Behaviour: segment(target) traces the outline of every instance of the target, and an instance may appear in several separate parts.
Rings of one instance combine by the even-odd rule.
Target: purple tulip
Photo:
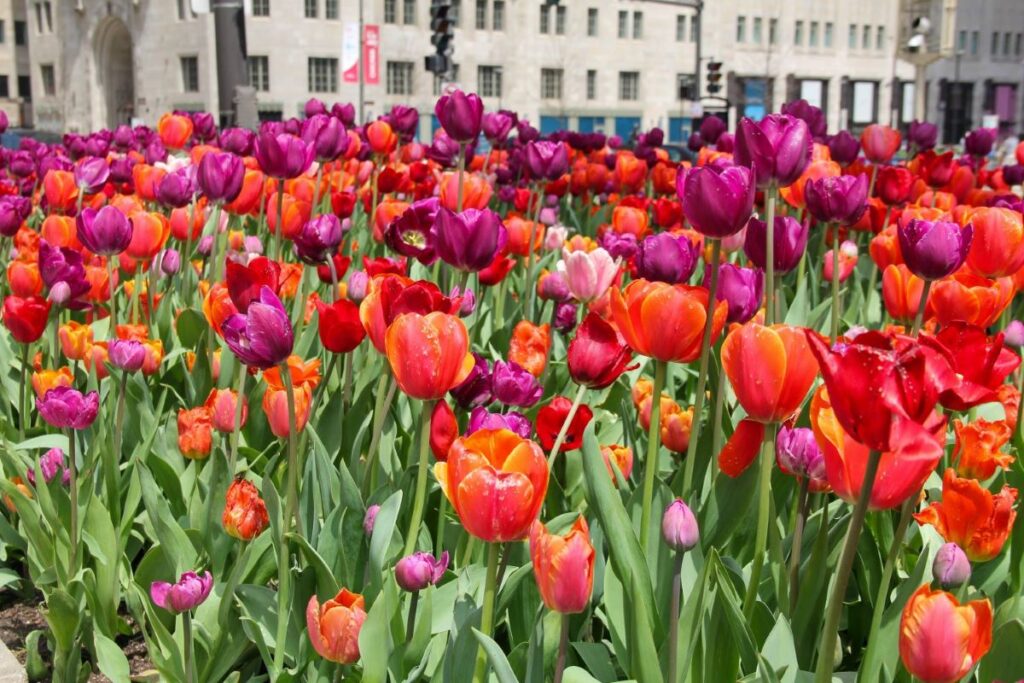
[[[343,233],[341,222],[336,215],[328,213],[317,216],[305,223],[303,227],[294,239],[294,249],[296,254],[302,261],[313,265],[322,264],[329,258],[329,254],[336,250],[342,239]]]
[[[128,339],[112,339],[108,344],[108,353],[111,364],[115,367],[124,371],[132,373],[139,371],[142,367],[147,357],[146,347],[139,341]]]
[[[547,301],[564,302],[569,300],[572,296],[564,273],[556,270],[543,275],[538,282],[538,296],[543,300]]]
[[[699,527],[695,515],[682,499],[677,498],[667,506],[663,515],[662,526],[662,536],[668,546],[677,551],[686,551],[696,546],[700,541]]]
[[[677,193],[682,201],[684,215],[697,231],[708,237],[717,238],[726,237],[740,231],[747,223],[753,211],[755,192],[753,172],[749,168],[738,166],[723,168],[711,166],[701,166],[677,175]]]
[[[808,478],[810,482],[819,484],[826,481],[826,471],[823,453],[817,443],[812,430],[804,427],[789,428],[781,425],[776,440],[776,459],[781,468],[798,477]]]
[[[136,140],[134,132],[130,126],[123,124],[117,127],[113,133],[111,141],[114,147],[121,152],[125,152],[133,149],[136,145]]]
[[[328,112],[326,105],[322,100],[314,97],[307,100],[304,106],[304,115],[307,119],[319,114],[327,114]]]
[[[211,152],[205,154],[199,163],[196,175],[196,183],[201,193],[211,202],[229,202],[235,199],[241,191],[244,179],[245,168],[241,158],[231,153]]]
[[[493,399],[491,375],[488,361],[481,355],[474,351],[475,364],[466,379],[449,392],[460,407],[466,410],[489,404]]]
[[[38,254],[40,276],[44,284],[50,289],[49,300],[68,309],[79,310],[87,309],[90,305],[82,299],[92,289],[87,277],[82,254],[73,249],[54,247],[45,240],[40,240]]]
[[[730,263],[722,263],[720,267],[716,301],[726,301],[728,305],[727,322],[732,323],[743,323],[751,319],[757,312],[762,300],[764,282],[763,271],[758,268],[743,268]],[[707,267],[704,276],[703,287],[708,288],[712,269]]]
[[[450,137],[460,143],[467,143],[477,138],[480,133],[482,125],[483,104],[479,96],[475,94],[468,94],[460,90],[456,90],[450,94],[442,96],[435,105],[435,114],[441,126]]]
[[[864,173],[856,175],[828,176],[814,180],[808,180],[805,185],[805,197],[808,212],[819,221],[849,226],[858,222],[863,215],[867,207],[868,179]]]
[[[280,133],[274,134],[267,131],[261,131],[256,140],[255,147],[255,157],[264,173],[278,179],[289,179],[297,177],[306,172],[312,164],[315,151],[313,147],[297,136],[286,133]]]
[[[1024,165],[1020,164],[1003,166],[1003,179],[1005,183],[1011,187],[1024,183]]]
[[[944,588],[953,588],[963,585],[970,580],[972,572],[970,562],[962,548],[955,543],[949,542],[939,548],[933,561],[932,571],[934,580]]]
[[[38,468],[42,475],[44,482],[49,484],[60,472],[62,485],[67,486],[70,482],[71,473],[66,463],[66,458],[62,449],[58,448],[52,448],[39,458],[38,464]],[[30,485],[36,486],[36,467],[29,467],[26,472],[27,478]]]
[[[766,187],[773,182],[782,187],[787,187],[798,179],[810,161],[812,146],[811,131],[803,120],[785,114],[771,114],[757,123],[746,117],[741,120],[737,132],[734,158],[738,165],[751,167],[756,175],[758,187]]]
[[[152,165],[158,162],[165,162],[168,157],[168,152],[159,139],[154,139],[145,147],[144,154],[145,161],[148,165]]]
[[[510,112],[504,111],[485,113],[482,120],[482,131],[487,139],[493,145],[497,147],[504,145],[516,121],[515,115]]]
[[[578,308],[577,304],[571,301],[564,301],[556,303],[553,325],[556,330],[564,334],[570,333],[577,326]]]
[[[83,209],[76,218],[77,235],[79,239],[86,248],[98,255],[109,256],[117,255],[125,250],[131,241],[133,229],[131,223],[121,210],[114,206],[107,205],[97,211],[91,207]]]
[[[156,189],[156,200],[167,207],[180,208],[190,205],[196,192],[196,184],[193,178],[193,167],[185,167],[175,171],[165,174],[158,183]]]
[[[400,587],[407,591],[416,592],[438,583],[443,576],[447,568],[449,560],[448,552],[444,551],[438,559],[428,552],[417,552],[402,558],[396,563],[395,570],[396,580]]]
[[[265,369],[276,366],[286,360],[293,350],[294,334],[287,312],[277,295],[267,286],[262,286],[259,299],[250,303],[248,311],[244,314],[233,314],[222,325],[223,337],[230,350],[247,366]]]
[[[776,216],[774,222],[773,238],[774,250],[773,259],[775,271],[781,274],[788,273],[797,267],[806,249],[809,235],[809,226],[789,216]],[[743,247],[745,253],[754,265],[762,269],[766,268],[767,223],[752,217],[747,226]]]
[[[783,104],[781,110],[781,114],[788,115],[804,121],[807,125],[811,135],[814,140],[824,140],[827,129],[827,122],[823,112],[819,107],[812,105],[804,99],[797,100]]]
[[[39,159],[37,171],[38,176],[44,178],[51,170],[56,171],[72,171],[73,167],[71,160],[64,156],[59,155],[55,153],[45,153]]]
[[[175,614],[191,611],[203,603],[209,595],[213,586],[213,578],[208,570],[202,576],[190,571],[182,574],[178,582],[174,584],[158,581],[152,583],[150,591],[151,598],[154,604]]]
[[[415,107],[398,104],[392,107],[390,111],[384,118],[389,123],[396,134],[403,141],[409,141],[415,137],[419,126],[419,113]]]
[[[316,159],[323,161],[331,161],[345,153],[349,144],[349,138],[344,127],[338,119],[325,114],[318,114],[304,120],[302,130],[302,138],[305,142],[313,147]]]
[[[860,151],[860,140],[845,129],[830,137],[828,143],[831,158],[841,166],[845,167],[856,161]]]
[[[471,412],[467,427],[466,433],[471,434],[482,429],[507,429],[525,439],[531,438],[532,430],[532,424],[526,417],[515,411],[504,413],[490,412],[483,407],[477,407]]]
[[[370,279],[365,270],[355,270],[349,276],[348,281],[347,294],[349,299],[356,303],[360,303],[365,297],[367,293]]]
[[[135,164],[134,159],[127,156],[116,158],[111,162],[109,168],[110,172],[109,176],[109,180],[114,183],[127,184],[132,183],[133,179],[132,170]]]
[[[699,131],[690,134],[687,139],[687,149],[692,152],[697,153],[705,146],[705,140]]]
[[[86,139],[85,151],[87,156],[100,157],[105,158],[109,152],[110,148],[110,140],[95,134]]]
[[[171,276],[178,272],[180,265],[180,253],[175,249],[169,248],[162,251],[154,257],[154,263],[157,264],[161,271],[164,275]]]
[[[568,169],[568,156],[565,146],[560,143],[545,140],[545,141],[530,142],[525,148],[525,162],[526,168],[534,179],[541,180],[555,180],[561,177]]]
[[[628,260],[635,257],[639,250],[639,246],[636,236],[631,233],[619,233],[613,230],[607,230],[600,240],[601,245],[613,258],[617,259]]]
[[[434,139],[431,145],[427,148],[426,155],[430,159],[445,167],[451,167],[455,165],[457,161],[459,153],[459,144],[445,133],[441,132]]]
[[[524,145],[537,140],[540,136],[539,131],[531,125],[529,121],[521,118],[516,124],[517,136],[520,143]]]
[[[488,209],[479,210],[467,209],[460,214],[439,206],[434,223],[436,253],[446,263],[464,272],[478,272],[491,264],[497,254],[507,243],[508,233],[497,213]]]
[[[105,158],[97,157],[86,157],[76,164],[73,171],[76,184],[83,193],[93,194],[103,187],[110,175],[110,167]]]
[[[9,126],[9,120],[7,114],[0,109],[0,134],[6,132]]]
[[[537,403],[543,395],[543,388],[537,378],[516,362],[495,361],[491,376],[492,390],[494,399],[506,405],[527,408]]]
[[[391,221],[385,231],[385,242],[389,247],[403,256],[415,258],[425,265],[432,264],[438,257],[435,249],[436,237],[435,224],[440,205],[436,196],[416,201],[397,218]]]
[[[671,284],[686,283],[693,274],[700,256],[699,248],[684,235],[677,235],[663,232],[646,237],[641,243],[636,258],[637,275],[642,279],[665,282]]]
[[[36,171],[36,161],[32,154],[26,151],[18,151],[13,154],[8,162],[8,169],[15,177],[24,178],[30,176]]]
[[[17,233],[25,219],[29,216],[33,208],[30,198],[16,195],[2,195],[0,199],[0,235],[7,237],[12,237]]]
[[[364,532],[367,537],[371,537],[374,529],[376,518],[380,510],[380,505],[375,504],[368,507],[364,515],[363,526]]]
[[[50,426],[60,429],[68,429],[83,430],[90,426],[96,418],[99,408],[99,394],[94,390],[84,395],[76,389],[61,386],[48,390],[43,397],[36,399],[36,407],[40,415]]]
[[[938,135],[938,126],[933,123],[914,120],[909,125],[907,135],[908,144],[912,146],[915,151],[923,151],[931,149],[936,146]]]
[[[727,131],[727,124],[721,117],[714,115],[709,115],[702,120],[699,128],[698,133],[702,142],[713,146],[718,140],[721,135]]]
[[[964,139],[964,148],[966,154],[977,157],[986,157],[991,153],[995,143],[997,134],[995,129],[989,128],[978,128],[967,133]]]
[[[212,140],[217,134],[217,127],[212,114],[208,112],[193,112],[189,114],[193,124],[193,138],[199,141],[204,142]]]
[[[356,116],[355,106],[351,103],[334,103],[331,108],[331,115],[337,118],[348,128],[353,127],[355,123],[355,114]]]
[[[255,135],[254,131],[243,128],[230,128],[222,131],[220,135],[220,147],[225,151],[244,157],[252,154],[255,142]]]
[[[913,219],[897,227],[897,234],[901,252],[907,266],[912,273],[925,280],[938,280],[956,271],[963,263],[970,249],[973,237],[973,225],[969,224],[962,228],[956,223],[949,221],[929,221],[918,219]]]

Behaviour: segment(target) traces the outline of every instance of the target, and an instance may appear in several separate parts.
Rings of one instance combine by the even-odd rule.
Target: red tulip
[[[475,358],[468,352],[469,342],[466,327],[458,317],[440,312],[432,312],[426,315],[407,313],[400,315],[387,329],[385,344],[387,357],[398,386],[409,396],[423,400],[437,400],[469,375],[475,364]]]
[[[931,590],[928,584],[924,584],[911,596],[902,612],[899,635],[899,651],[902,662],[913,677],[925,683],[954,683],[961,680],[989,650],[992,644],[993,610],[990,600],[975,600],[962,605],[952,594],[939,590]]]
[[[567,353],[567,362],[570,375],[576,383],[595,389],[605,388],[617,380],[626,369],[631,357],[631,351],[615,328],[599,316],[591,312],[586,316],[569,345]]]
[[[267,286],[273,293],[278,294],[281,278],[281,267],[277,262],[265,257],[257,257],[246,266],[232,260],[228,260],[226,266],[226,282],[229,295],[236,308],[240,313],[245,314],[251,302],[260,298],[261,287]]]
[[[901,134],[897,130],[881,124],[871,124],[864,129],[861,136],[861,143],[865,156],[875,164],[887,164],[899,148],[901,143]]]
[[[446,461],[450,448],[459,434],[458,422],[452,409],[445,400],[438,400],[435,404],[431,414],[429,443],[435,459],[441,462]]]
[[[20,343],[27,344],[37,341],[45,331],[51,306],[50,301],[37,296],[26,297],[8,296],[4,299],[3,312],[3,322],[10,332],[13,338]]]
[[[942,393],[939,401],[949,410],[964,411],[981,404],[998,400],[995,391],[1021,363],[1020,356],[1004,346],[1003,333],[989,337],[982,328],[959,322],[955,322],[945,326],[934,338],[922,337],[923,341],[943,352],[949,360],[956,375],[954,384]]]
[[[538,411],[536,419],[536,429],[539,442],[546,452],[551,450],[571,409],[572,403],[568,398],[558,396]],[[571,422],[559,452],[563,453],[579,448],[582,444],[583,433],[593,416],[593,412],[586,404],[579,406]]]
[[[366,335],[366,331],[359,317],[359,306],[347,299],[339,299],[328,305],[318,298],[316,305],[319,314],[318,323],[318,332],[321,342],[325,348],[333,353],[347,353],[353,351],[361,342]]]
[[[549,533],[542,521],[534,521],[530,531],[530,553],[533,564],[533,572],[544,603],[549,609],[565,614],[578,613],[585,610],[590,600],[593,585],[595,552],[590,540],[588,526],[584,518],[580,516],[566,535],[562,536]]]

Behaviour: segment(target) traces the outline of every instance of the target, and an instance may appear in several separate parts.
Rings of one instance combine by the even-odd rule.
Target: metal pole
[[[701,99],[701,72],[702,50],[702,37],[703,31],[702,21],[703,1],[698,1],[695,6],[696,12],[693,19],[697,22],[697,27],[695,45],[696,62],[695,67],[695,93],[698,103]]]
[[[236,120],[236,93],[238,87],[247,85],[246,47],[243,0],[211,0],[211,10],[214,15],[217,68],[219,121],[221,126],[235,125]]]
[[[359,40],[358,73],[358,122],[361,124],[365,123],[364,113],[365,93],[365,80],[364,71],[365,67],[364,60],[365,55],[364,38],[364,0],[359,0]]]
[[[926,81],[926,66],[919,63],[915,65],[915,119],[922,121],[926,120],[926,99],[925,95]]]

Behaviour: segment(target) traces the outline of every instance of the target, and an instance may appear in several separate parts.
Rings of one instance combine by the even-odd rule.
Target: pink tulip
[[[613,282],[619,266],[604,248],[598,248],[590,252],[578,251],[563,251],[563,259],[558,264],[558,270],[564,274],[571,294],[579,301],[585,303],[601,297]]]

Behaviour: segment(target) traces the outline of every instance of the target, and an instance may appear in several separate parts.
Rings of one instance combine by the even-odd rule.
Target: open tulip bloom
[[[295,118],[221,130],[210,113],[172,111],[141,125],[72,133],[45,143],[23,134],[17,149],[0,151],[0,251],[4,380],[0,398],[0,583],[17,578],[5,598],[20,614],[44,605],[46,649],[25,643],[29,673],[64,681],[127,677],[126,642],[139,649],[162,680],[363,680],[726,681],[780,679],[936,682],[1018,680],[1022,543],[1018,514],[1022,486],[1024,287],[1024,145],[1011,149],[993,128],[967,130],[957,148],[934,122],[842,128],[813,102],[794,100],[758,119],[709,114],[696,123],[682,164],[658,127],[629,137],[549,129],[524,113],[491,109],[479,93],[447,87],[433,107],[435,135],[417,140],[424,107],[397,101],[365,121],[355,105],[310,99]]]

